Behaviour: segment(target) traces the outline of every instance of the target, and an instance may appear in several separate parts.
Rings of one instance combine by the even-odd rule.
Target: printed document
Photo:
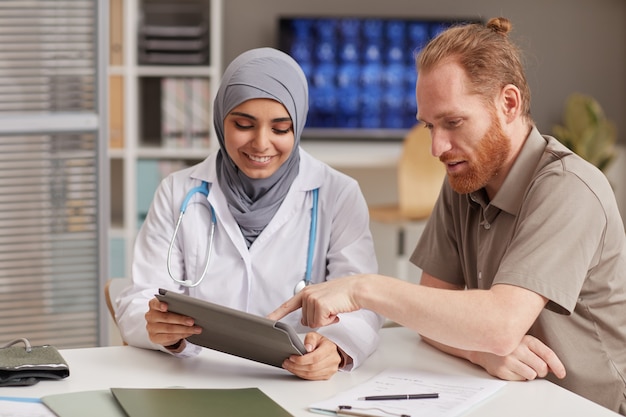
[[[309,410],[317,413],[336,416],[340,406],[353,414],[382,417],[404,416],[417,417],[453,417],[461,414],[490,396],[504,386],[507,382],[487,376],[483,377],[477,377],[442,374],[404,369],[389,369],[379,374],[370,380],[351,389],[343,392],[327,400],[311,404]],[[363,400],[367,396],[421,394],[434,393],[439,394],[439,398],[391,400]]]

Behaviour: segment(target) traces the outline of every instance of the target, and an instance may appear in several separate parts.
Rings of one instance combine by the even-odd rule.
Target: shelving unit
[[[172,169],[178,169],[184,164],[192,164],[205,158],[216,145],[212,123],[212,100],[218,88],[222,69],[222,0],[110,0],[110,47],[109,84],[110,127],[109,154],[111,181],[110,277],[129,276],[133,243],[145,211],[162,176]],[[208,144],[205,140],[200,147],[195,141],[193,147],[177,142],[178,147],[173,147],[165,125],[167,118],[164,107],[164,79],[182,80],[193,79],[205,81],[208,89],[200,114],[208,124]],[[178,102],[189,103],[188,97]],[[191,131],[188,125],[184,130]]]

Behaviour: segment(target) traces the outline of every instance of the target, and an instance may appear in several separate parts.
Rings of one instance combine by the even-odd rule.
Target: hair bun
[[[506,18],[502,17],[496,17],[498,18],[493,18],[488,21],[486,26],[490,29],[497,33],[505,35],[511,31],[512,27],[511,21]]]

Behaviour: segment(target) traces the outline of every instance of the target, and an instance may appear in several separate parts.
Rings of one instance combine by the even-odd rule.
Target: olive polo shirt
[[[543,136],[533,128],[497,195],[490,202],[484,190],[464,195],[454,192],[446,180],[438,200],[410,261],[436,278],[470,289],[487,289],[496,284],[507,284],[522,287],[546,297],[549,301],[529,332],[554,350],[565,366],[568,375],[561,381],[550,374],[547,379],[616,411],[626,414],[626,237],[623,224],[611,186],[602,172],[569,150],[554,138]]]

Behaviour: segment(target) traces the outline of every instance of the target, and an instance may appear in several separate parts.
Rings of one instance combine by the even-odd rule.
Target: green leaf
[[[604,171],[616,156],[616,143],[617,133],[615,125],[607,119],[601,106],[594,98],[580,93],[573,93],[567,98],[564,108],[562,125],[554,125],[552,135],[574,152],[600,169]]]

